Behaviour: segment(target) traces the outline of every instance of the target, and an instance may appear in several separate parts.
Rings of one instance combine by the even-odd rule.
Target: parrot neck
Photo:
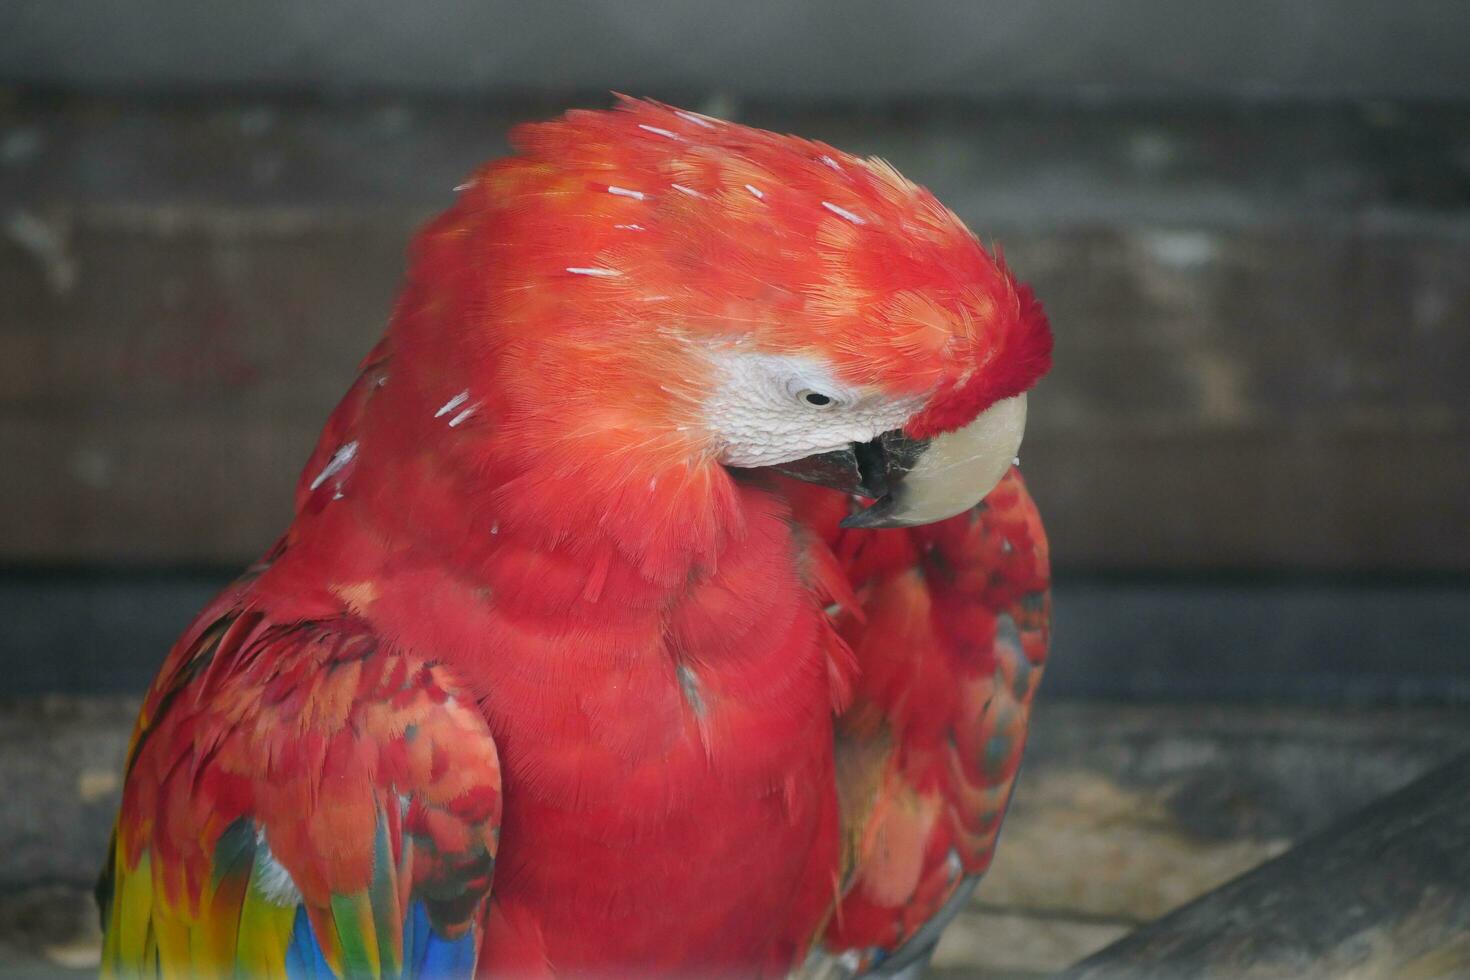
[[[572,422],[563,431],[507,422],[490,399],[443,407],[399,396],[389,381],[345,432],[330,425],[308,469],[294,535],[298,540],[317,539],[340,554],[371,546],[396,561],[434,561],[471,581],[525,552],[574,555],[581,566],[644,581],[659,588],[682,587],[691,578],[718,565],[723,555],[746,537],[750,512],[783,508],[781,500],[737,481],[720,463],[693,452],[650,451],[648,435],[609,428],[579,433]],[[452,427],[449,422],[472,406],[476,409]],[[343,446],[352,447],[344,464]]]
[[[370,357],[364,373],[330,420],[298,488],[297,520],[287,538],[288,556],[277,576],[296,595],[327,592],[399,636],[448,631],[456,636],[420,637],[415,646],[447,657],[455,648],[484,657],[484,637],[516,632],[495,620],[517,610],[541,610],[548,616],[548,636],[576,627],[582,637],[606,637],[583,652],[625,659],[634,645],[612,640],[630,607],[653,615],[641,645],[663,649],[663,625],[673,609],[718,602],[719,592],[696,593],[739,567],[760,569],[738,587],[753,600],[727,614],[747,618],[760,596],[796,578],[796,552],[787,500],[752,481],[738,480],[656,408],[644,409],[631,399],[615,405],[554,401],[554,391],[576,392],[576,377],[557,364],[539,370],[507,356],[478,364],[474,350],[452,357],[412,346],[413,335],[394,332]],[[719,621],[711,630],[743,636],[747,625]],[[784,601],[807,602],[799,582]],[[789,656],[771,670],[801,669]],[[533,397],[524,389],[550,384]]]
[[[313,596],[363,617],[383,636],[454,665],[489,713],[522,719],[528,703],[551,704],[637,679],[671,695],[703,705],[719,689],[769,693],[781,702],[783,715],[813,723],[831,704],[819,607],[805,583],[787,499],[758,481],[737,480],[718,462],[647,465],[629,449],[612,468],[604,455],[528,454],[496,443],[496,427],[487,425],[473,454],[465,441],[452,453],[367,425],[350,465],[320,485],[300,511],[283,553],[260,587],[276,595]]]

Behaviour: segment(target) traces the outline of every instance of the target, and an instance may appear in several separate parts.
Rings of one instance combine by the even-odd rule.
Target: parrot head
[[[527,445],[554,446],[562,458],[639,459],[650,472],[698,460],[735,471],[765,467],[874,500],[847,520],[848,527],[904,527],[942,519],[973,507],[1007,471],[1022,441],[1027,391],[1050,366],[1052,339],[1042,307],[948,208],[882,161],[644,101],[626,100],[614,111],[574,111],[556,121],[521,126],[512,136],[518,154],[486,165],[462,189],[456,205],[422,235],[405,303],[424,309],[446,305],[443,292],[413,291],[412,280],[460,282],[458,308],[444,312],[462,325],[425,406],[463,388],[463,410],[493,399],[498,428]]]

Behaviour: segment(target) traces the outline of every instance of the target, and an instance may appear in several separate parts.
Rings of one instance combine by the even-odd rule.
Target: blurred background
[[[116,803],[120,758],[137,700],[173,638],[210,594],[269,545],[288,520],[292,484],[326,415],[387,321],[409,236],[477,163],[506,151],[506,127],[628,92],[885,157],[940,196],[1037,288],[1057,334],[1056,368],[1035,394],[1022,464],[1050,528],[1057,579],[1055,646],[1025,774],[995,870],[941,950],[939,967],[956,977],[1045,976],[1277,854],[1470,746],[1470,5],[1426,0],[1265,2],[864,0],[629,0],[607,3],[98,0],[0,0],[0,774],[0,958],[39,975],[89,963],[96,947],[85,899]],[[1330,943],[1312,955],[1358,959]]]

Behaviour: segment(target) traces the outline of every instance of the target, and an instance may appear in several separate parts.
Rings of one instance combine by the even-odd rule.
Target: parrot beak
[[[885,432],[872,441],[770,467],[795,478],[874,499],[874,503],[842,520],[843,528],[904,528],[935,522],[969,510],[993,489],[1012,465],[1023,438],[1027,397],[1023,394],[995,403],[964,428],[923,440],[910,439],[899,430]]]

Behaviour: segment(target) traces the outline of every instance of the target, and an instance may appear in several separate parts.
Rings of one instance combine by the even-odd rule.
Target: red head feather
[[[861,159],[819,143],[724,122],[650,102],[626,99],[616,111],[574,111],[555,121],[521,126],[512,136],[518,155],[484,167],[442,227],[454,235],[476,235],[485,287],[480,297],[502,335],[520,330],[546,337],[568,330],[579,353],[599,357],[615,379],[620,352],[645,362],[660,355],[641,348],[635,338],[660,326],[691,336],[744,338],[767,350],[819,354],[849,381],[928,400],[907,428],[919,437],[964,425],[992,402],[1027,390],[1050,366],[1051,334],[1040,304],[949,210],[882,160]]]
[[[733,343],[753,352],[816,357],[844,382],[915,407],[902,423],[917,438],[963,426],[996,400],[1027,390],[1049,366],[1051,337],[1040,307],[953,213],[882,161],[859,159],[825,145],[723,122],[657,104],[627,99],[616,111],[572,111],[560,120],[518,127],[512,138],[518,153],[479,169],[452,207],[417,237],[407,284],[380,352],[392,381],[370,387],[372,406],[344,409],[354,423],[331,426],[308,470],[312,482],[346,446],[375,523],[411,522],[420,536],[467,522],[539,528],[548,541],[595,526],[674,578],[689,556],[709,552],[741,521],[703,408],[712,386],[710,348]],[[322,488],[336,486],[348,472],[334,469]],[[412,488],[413,514],[400,507]],[[446,529],[445,548],[462,539]]]

